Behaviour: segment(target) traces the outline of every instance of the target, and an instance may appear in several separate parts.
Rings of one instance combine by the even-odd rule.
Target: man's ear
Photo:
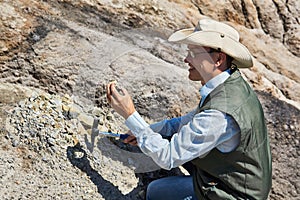
[[[222,52],[218,52],[218,55],[217,55],[215,63],[216,67],[220,67],[224,65],[225,63],[226,65],[226,54]]]

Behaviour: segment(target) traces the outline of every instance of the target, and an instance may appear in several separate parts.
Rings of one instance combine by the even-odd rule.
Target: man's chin
[[[192,81],[201,81],[201,79],[197,77],[189,76],[188,78]]]

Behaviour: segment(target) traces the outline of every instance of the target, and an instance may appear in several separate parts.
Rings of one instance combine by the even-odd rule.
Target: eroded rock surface
[[[41,1],[33,0],[13,1],[5,0],[0,3],[0,91],[1,153],[0,163],[1,199],[10,199],[14,198],[33,199],[143,199],[146,185],[152,180],[167,175],[184,173],[183,169],[175,169],[169,172],[157,170],[156,166],[140,154],[138,149],[126,146],[116,139],[94,136],[91,132],[91,124],[94,117],[101,118],[99,128],[108,131],[123,132],[127,131],[120,117],[111,111],[105,97],[105,86],[109,81],[117,80],[119,85],[126,87],[132,95],[137,109],[149,123],[168,117],[178,116],[194,108],[199,100],[198,89],[202,85],[188,81],[186,67],[183,62],[186,47],[168,43],[166,39],[176,29],[194,26],[199,18],[208,16],[228,23],[240,30],[242,43],[247,46],[255,59],[254,68],[242,70],[245,77],[258,93],[264,107],[271,142],[273,159],[273,186],[269,199],[297,199],[300,194],[299,177],[298,169],[299,165],[300,101],[299,34],[299,1],[293,1],[220,1],[207,1],[203,0],[189,1],[178,0],[174,1],[102,0],[81,0]],[[151,169],[145,168],[145,162]]]

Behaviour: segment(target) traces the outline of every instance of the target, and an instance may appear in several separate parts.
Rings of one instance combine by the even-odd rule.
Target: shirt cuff
[[[137,135],[143,130],[149,126],[149,124],[145,122],[143,118],[141,117],[137,111],[136,111],[126,119],[125,124],[131,131],[135,136],[139,136]]]

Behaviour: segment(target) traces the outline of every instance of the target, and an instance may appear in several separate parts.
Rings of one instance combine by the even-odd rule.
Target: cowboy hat
[[[233,62],[237,67],[242,68],[248,68],[253,66],[252,56],[249,51],[244,45],[239,42],[239,33],[232,27],[224,23],[220,22],[207,18],[200,20],[195,28],[184,29],[176,32],[171,35],[168,40],[171,42],[176,42],[186,44],[190,44],[202,46],[209,47],[213,48],[225,53],[233,58]]]

